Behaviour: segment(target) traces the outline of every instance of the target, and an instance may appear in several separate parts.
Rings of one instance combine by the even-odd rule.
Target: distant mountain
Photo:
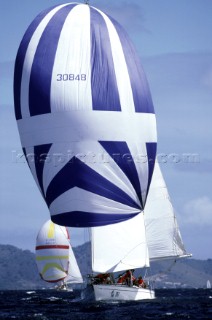
[[[9,290],[24,289],[29,290],[53,287],[51,285],[41,280],[38,273],[35,261],[35,254],[27,250],[23,250],[10,245],[0,245],[0,290]],[[188,258],[186,259],[178,260],[175,264],[173,261],[155,262],[151,265],[150,272],[148,272],[147,279],[151,272],[151,278],[154,282],[155,288],[177,288],[181,287],[190,288],[205,288],[207,280],[212,281],[212,259],[204,260],[197,260]],[[90,254],[88,255],[90,243],[86,243],[73,249],[81,271],[83,275],[87,275],[90,269],[89,264],[90,258]],[[135,275],[144,274],[144,270],[136,270]]]
[[[204,260],[199,260],[188,258],[184,259],[178,259],[176,262],[167,260],[162,262],[154,262],[151,267],[151,274],[153,274],[152,279],[155,279],[155,288],[177,288],[181,287],[188,288],[206,288],[206,284],[208,279],[212,284],[212,259]]]
[[[15,247],[11,245],[0,245],[0,258],[1,256],[0,263],[0,290],[28,289],[40,288],[43,286],[42,282],[39,278],[39,276],[35,262],[35,255],[28,250],[22,250]]]

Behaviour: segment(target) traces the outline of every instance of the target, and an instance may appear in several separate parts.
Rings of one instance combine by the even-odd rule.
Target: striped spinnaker
[[[52,221],[61,225],[80,227],[106,225],[126,220],[136,215],[144,209],[153,170],[156,151],[156,123],[153,105],[147,82],[137,54],[126,32],[116,21],[97,9],[85,4],[67,3],[46,10],[36,17],[24,35],[18,51],[15,65],[14,88],[15,112],[24,153],[34,178],[50,210]]]
[[[69,240],[69,235],[67,229],[64,227],[59,226],[48,220],[42,227],[39,232],[37,236],[36,243],[36,263],[41,277],[44,281],[49,282],[56,282],[60,281],[64,279],[68,276],[69,266],[69,251],[70,247]]]

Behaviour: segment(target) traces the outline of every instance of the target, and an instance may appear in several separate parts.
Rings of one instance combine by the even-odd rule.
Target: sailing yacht
[[[210,280],[207,280],[206,287],[207,289],[211,289],[211,284]]]
[[[70,285],[83,283],[83,279],[70,243],[70,239],[69,234],[67,228],[54,224],[51,220],[47,220],[44,224],[39,231],[37,236],[36,243],[36,262],[39,273],[42,280],[49,283],[56,284],[55,289],[63,291],[73,291]]]
[[[91,228],[92,271],[95,273],[108,273],[123,272],[126,270],[146,268],[150,267],[152,261],[166,259],[176,259],[189,256],[185,249],[177,222],[173,207],[171,203],[167,188],[158,163],[156,162],[152,180],[145,208],[145,210],[132,219],[117,224],[106,226]],[[135,285],[123,284],[113,283],[115,284],[92,284],[96,300],[132,300],[155,299],[155,293],[150,284],[145,288],[141,288]]]

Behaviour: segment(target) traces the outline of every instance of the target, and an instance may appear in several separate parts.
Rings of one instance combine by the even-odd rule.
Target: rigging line
[[[145,242],[141,242],[138,244],[125,254],[125,256],[119,261],[124,264],[126,264],[121,261],[124,259],[138,247],[141,245],[145,245]]]
[[[173,262],[167,270],[169,272],[170,272],[172,268],[175,264],[177,260],[175,258]]]
[[[144,278],[145,279],[148,273],[148,272],[147,268],[145,271]]]
[[[69,243],[69,245],[71,245],[70,240],[70,236],[68,228],[66,227],[59,226],[60,228],[61,233],[63,234],[65,239],[63,240],[67,240],[65,241]],[[64,233],[64,227],[66,231]]]
[[[119,263],[121,263],[121,264],[129,266],[130,265],[132,269],[137,268],[138,268],[138,267],[132,264],[126,263],[128,264],[124,263],[121,259]],[[139,266],[139,268],[140,268],[140,267]]]
[[[67,276],[69,276],[73,278],[74,279],[80,279],[80,277],[72,275],[73,274],[68,272]]]
[[[89,246],[88,250],[90,251],[89,249],[91,248],[92,244],[91,240],[92,236],[92,233],[91,228],[87,227],[85,228],[84,229],[84,244],[86,244],[86,247]],[[86,254],[85,260],[86,264],[86,274],[88,275],[92,273],[92,257],[88,255],[87,251]],[[85,279],[87,279],[86,277]]]
[[[160,272],[155,275],[150,276],[150,278],[154,280],[154,278],[164,274],[164,275],[170,272],[173,267],[177,261],[177,259],[173,259],[175,260],[168,266],[166,270]]]

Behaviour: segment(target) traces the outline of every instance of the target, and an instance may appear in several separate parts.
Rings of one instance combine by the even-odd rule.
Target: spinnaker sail
[[[153,171],[156,152],[156,124],[153,104],[147,82],[137,54],[126,32],[116,21],[97,9],[86,4],[67,3],[46,10],[40,13],[31,24],[24,35],[17,54],[15,66],[14,85],[15,112],[23,150],[33,176],[50,211],[52,221],[59,225],[77,227],[92,227],[118,223],[134,217],[144,209]]]
[[[70,283],[82,283],[83,281],[81,274],[74,255],[72,248],[70,244],[70,239],[69,234],[67,228],[55,224],[49,219],[41,228],[37,235],[36,244],[36,261],[40,276],[44,281],[52,283],[59,282],[63,280]]]

